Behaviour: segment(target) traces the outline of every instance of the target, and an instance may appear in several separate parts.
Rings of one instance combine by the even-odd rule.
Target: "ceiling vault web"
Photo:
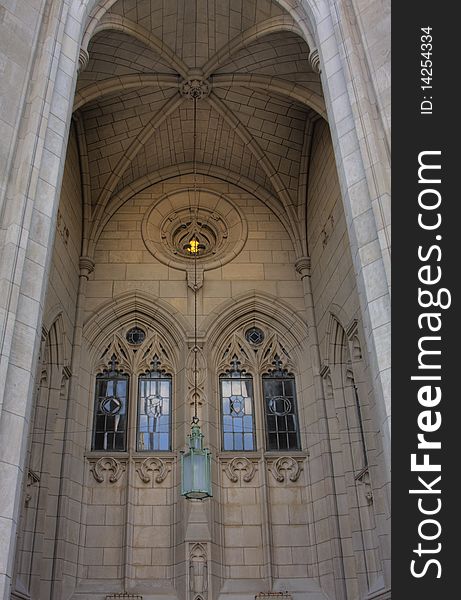
[[[307,47],[303,31],[290,14],[274,0],[248,0],[240,24],[232,23],[224,6],[209,0],[205,22],[192,10],[176,0],[166,3],[161,0],[104,0],[93,9],[82,44],[89,58],[79,74],[74,105],[83,172],[84,208],[84,242],[91,249],[111,215],[141,187],[158,178],[158,174],[187,173],[190,160],[191,112],[184,96],[184,87],[189,80],[200,80],[208,87],[207,97],[199,102],[200,169],[202,173],[213,172],[235,182],[252,180],[266,203],[282,222],[300,254],[306,254],[305,225],[305,205],[313,121],[327,116],[318,70],[311,60],[313,48]],[[159,6],[166,17],[159,16]]]

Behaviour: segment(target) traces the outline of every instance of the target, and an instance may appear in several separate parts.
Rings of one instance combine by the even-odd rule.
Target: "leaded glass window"
[[[266,437],[268,450],[300,450],[298,423],[296,401],[295,378],[282,369],[277,356],[274,362],[276,369],[264,375],[262,379],[266,421]]]
[[[220,383],[222,414],[223,450],[228,451],[251,451],[255,449],[254,415],[253,404],[253,383],[251,377],[238,369],[238,362],[234,360],[233,368],[228,375],[220,377]]]
[[[93,440],[92,449],[96,451],[126,451],[128,392],[129,376],[116,369],[116,359],[115,355],[111,357],[110,368],[96,377]]]
[[[169,451],[171,447],[171,413],[172,391],[172,380],[171,375],[165,373],[160,367],[160,362],[155,355],[152,365],[152,369],[139,377],[137,447],[138,451]]]

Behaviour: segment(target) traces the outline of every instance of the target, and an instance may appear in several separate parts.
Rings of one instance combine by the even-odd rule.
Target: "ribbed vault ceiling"
[[[205,78],[211,87],[209,95],[197,102],[197,165],[205,173],[212,167],[232,173],[232,182],[242,178],[255,182],[291,229],[291,233],[301,245],[304,237],[302,222],[305,200],[301,192],[309,155],[308,134],[312,121],[326,115],[319,76],[309,61],[310,51],[293,19],[271,0],[117,0],[103,0],[93,12],[87,65],[79,74],[75,104],[76,117],[85,186],[85,222],[93,228],[85,234],[86,239],[94,238],[100,230],[100,217],[108,214],[140,179],[176,166],[183,172],[190,171],[193,159],[193,102],[180,93],[182,81]]]

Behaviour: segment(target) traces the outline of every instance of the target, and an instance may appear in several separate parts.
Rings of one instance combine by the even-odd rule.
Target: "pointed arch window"
[[[151,370],[139,376],[138,407],[137,450],[142,451],[169,451],[171,447],[171,414],[172,392],[172,377],[161,368],[161,362],[156,354],[151,364]]]
[[[117,363],[115,353],[110,360],[108,369],[97,375],[95,389],[95,404],[92,449],[96,451],[125,451],[126,447],[129,376],[117,368]]]
[[[231,363],[231,368],[226,375],[220,376],[220,388],[222,419],[222,446],[224,451],[251,451],[255,449],[255,439],[253,393],[253,382],[252,377],[240,369],[240,363],[235,355]]]
[[[276,355],[273,363],[275,368],[268,373],[264,374],[262,379],[266,425],[266,441],[268,450],[299,450],[300,446],[297,410],[295,378],[284,369],[280,358]]]

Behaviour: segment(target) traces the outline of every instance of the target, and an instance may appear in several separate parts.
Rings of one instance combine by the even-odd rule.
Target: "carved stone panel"
[[[163,483],[171,469],[171,466],[168,462],[156,457],[150,457],[136,463],[136,470],[139,476],[144,483],[150,483],[154,477],[155,483],[159,484]],[[157,473],[155,477],[153,473]]]
[[[257,469],[255,463],[246,457],[235,457],[224,465],[224,471],[228,478],[233,483],[251,482],[254,477]]]
[[[269,465],[269,469],[276,481],[281,483],[286,481],[295,482],[299,479],[302,469],[302,464],[295,458],[288,456],[283,456],[276,459]]]
[[[208,572],[208,549],[206,543],[197,542],[189,544],[189,553],[188,560],[189,566],[188,570],[189,588],[189,594],[190,600],[207,600],[209,591]]]
[[[119,480],[126,468],[126,465],[122,462],[112,457],[103,457],[95,461],[91,461],[91,471],[95,480],[99,483],[107,482],[111,483],[115,483]]]

